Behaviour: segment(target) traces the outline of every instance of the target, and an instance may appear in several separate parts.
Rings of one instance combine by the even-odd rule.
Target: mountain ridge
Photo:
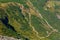
[[[34,4],[29,0],[28,1],[26,0],[25,2],[27,2],[25,4],[21,4],[16,2],[7,2],[7,3],[0,3],[0,15],[1,17],[0,18],[3,18],[4,19],[7,16],[9,20],[9,22],[8,22],[10,25],[12,25],[17,32],[16,33],[10,29],[9,29],[4,26],[4,27],[7,30],[6,32],[7,32],[7,34],[5,34],[5,32],[3,33],[3,31],[0,32],[2,33],[2,36],[3,34],[8,36],[13,36],[13,37],[16,37],[16,36],[19,37],[18,34],[20,34],[20,37],[23,38],[25,40],[25,38],[28,38],[29,40],[52,40],[53,39],[54,40],[54,38],[50,39],[51,37],[50,36],[53,35],[53,37],[55,37],[54,34],[56,34],[57,37],[58,37],[58,38],[55,38],[59,40],[59,36],[57,36],[57,34],[60,35],[60,33],[59,30],[54,27],[54,26],[50,25],[49,21],[51,20],[48,21],[47,19],[49,18],[46,17],[47,19],[46,20],[44,14],[43,14],[44,10],[42,10],[44,8],[42,7],[42,9],[40,9],[41,11],[40,13],[38,8],[36,8],[36,6],[34,6]],[[53,13],[49,7],[48,8],[47,10],[50,12]],[[45,10],[46,14],[45,15],[47,15],[47,12]],[[14,35],[12,35],[12,33],[11,32],[13,32]],[[45,7],[47,7],[46,5]],[[1,26],[3,28],[3,26]],[[9,31],[9,33],[7,31]],[[38,3],[38,2],[35,2]],[[54,15],[54,14],[51,14]],[[21,1],[21,2],[23,2]],[[1,9],[1,8],[3,8]],[[3,12],[3,11],[5,11]],[[2,14],[2,13],[4,13]],[[9,34],[10,33],[10,35]],[[49,4],[50,5],[50,4]],[[52,5],[51,5],[52,6]],[[38,6],[39,7],[39,6]],[[52,7],[53,8],[53,7]],[[2,9],[3,9],[3,10]],[[55,10],[55,9],[54,9]],[[2,10],[2,11],[1,10]],[[3,25],[3,24],[2,24]],[[4,29],[3,29],[4,30]]]

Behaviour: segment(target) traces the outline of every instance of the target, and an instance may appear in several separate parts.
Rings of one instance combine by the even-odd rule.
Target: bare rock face
[[[5,36],[1,36],[0,34],[0,40],[20,40],[22,39],[18,39],[11,37]]]

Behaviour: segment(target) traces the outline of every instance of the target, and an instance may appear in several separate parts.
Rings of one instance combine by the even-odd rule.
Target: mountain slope
[[[59,22],[60,22],[58,13],[55,12],[60,12],[56,10],[60,10],[58,8],[60,4],[55,1],[50,1],[46,0],[42,1],[38,0],[40,1],[35,0],[31,1],[33,0],[23,0],[25,1],[19,0],[15,0],[11,1],[13,0],[6,1],[8,0],[2,1],[4,0],[0,0],[0,34],[3,35],[9,36],[17,38],[21,38],[23,40],[60,40],[60,31]],[[57,8],[56,6],[57,6],[58,6]],[[7,20],[6,18],[7,16]]]

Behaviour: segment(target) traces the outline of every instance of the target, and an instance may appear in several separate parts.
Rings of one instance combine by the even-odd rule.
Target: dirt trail
[[[34,10],[35,13],[32,14],[34,14],[41,19],[45,21],[46,24],[45,25],[47,25],[47,29],[48,28],[52,29],[52,31],[48,33],[47,34],[45,37],[41,37],[37,34],[39,34],[32,25],[31,22],[31,14],[29,12],[29,23],[31,26],[34,32],[36,32],[36,34],[40,39],[48,37],[54,32],[58,32],[58,30],[53,28],[42,16],[40,12],[39,14],[39,11],[35,9],[35,8],[31,2],[29,1],[28,0],[27,4],[30,8],[30,9]],[[44,25],[44,23],[42,23],[43,25]]]

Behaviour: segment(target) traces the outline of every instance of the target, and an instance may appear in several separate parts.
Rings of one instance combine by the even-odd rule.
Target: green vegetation
[[[0,0],[0,35],[11,36],[11,37],[20,38],[24,40],[28,40],[26,39],[31,40],[60,40],[60,10],[59,12],[60,8],[60,5],[59,7],[60,3],[58,1],[52,0],[48,1],[50,0]],[[15,30],[17,31],[15,33],[11,28],[7,28],[6,26],[2,21],[3,18],[4,20],[6,16],[8,19],[8,24],[10,24],[14,29]]]

